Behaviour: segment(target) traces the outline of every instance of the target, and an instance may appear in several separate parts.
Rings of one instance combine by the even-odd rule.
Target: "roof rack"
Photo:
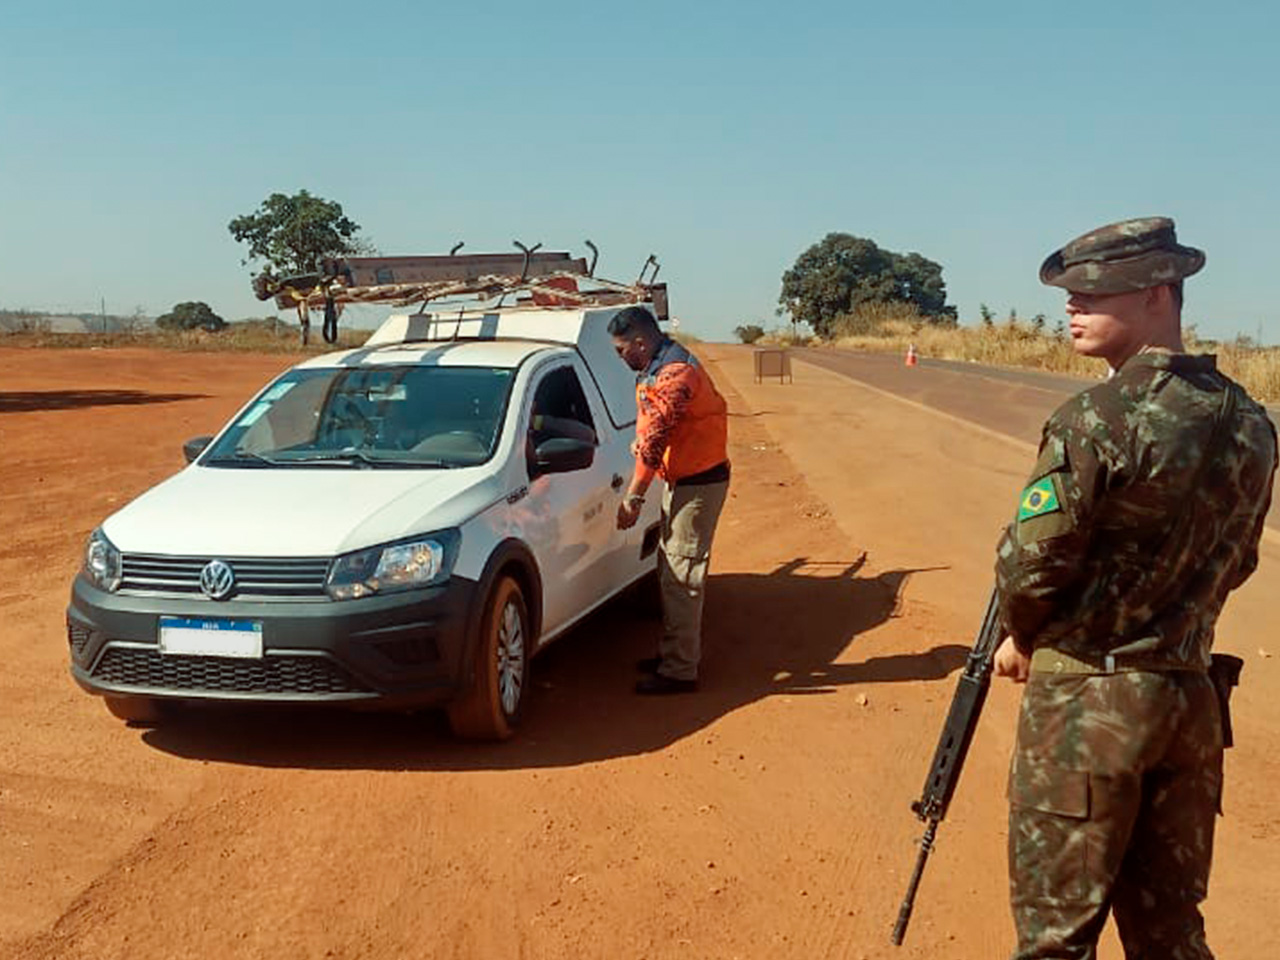
[[[457,254],[459,243],[448,256],[356,257],[323,260],[319,273],[277,278],[265,272],[252,282],[259,300],[274,298],[278,309],[296,308],[305,327],[310,307],[325,308],[324,336],[327,342],[335,342],[340,306],[350,303],[381,303],[399,307],[445,299],[472,298],[503,301],[506,297],[527,292],[528,298],[517,302],[540,306],[573,308],[650,303],[659,321],[668,319],[667,284],[655,282],[660,265],[653,254],[646,260],[635,283],[623,283],[593,276],[598,253],[593,243],[586,241],[593,253],[591,264],[562,251],[538,253],[541,243],[529,248],[517,241],[520,254]]]

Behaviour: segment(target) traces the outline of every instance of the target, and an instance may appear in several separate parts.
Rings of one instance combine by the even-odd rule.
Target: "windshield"
[[[244,411],[201,460],[201,465],[221,467],[348,466],[455,467],[479,464],[493,456],[514,371],[505,368],[390,365],[374,367],[294,370],[282,376]]]

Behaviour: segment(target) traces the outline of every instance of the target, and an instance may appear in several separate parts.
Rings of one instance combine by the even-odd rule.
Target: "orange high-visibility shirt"
[[[690,353],[673,339],[665,338],[647,368],[637,379],[637,410],[636,475],[657,471],[670,484],[727,462],[727,406],[707,373]]]

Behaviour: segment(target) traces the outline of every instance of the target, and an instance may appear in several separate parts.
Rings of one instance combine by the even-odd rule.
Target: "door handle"
[[[625,481],[623,477],[619,474],[615,473],[612,478],[611,483],[612,489],[616,491],[622,488]]]

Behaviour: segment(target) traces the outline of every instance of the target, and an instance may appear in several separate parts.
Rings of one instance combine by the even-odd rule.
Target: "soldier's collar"
[[[1126,370],[1132,368],[1144,368],[1166,370],[1183,373],[1215,371],[1216,367],[1216,356],[1212,354],[1192,354],[1173,351],[1163,347],[1149,347],[1125,361],[1119,370]]]

